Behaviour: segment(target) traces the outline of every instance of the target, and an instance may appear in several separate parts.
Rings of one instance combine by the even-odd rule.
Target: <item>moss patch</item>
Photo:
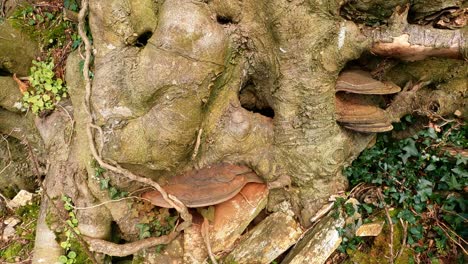
[[[1,248],[0,253],[0,260],[11,263],[14,262],[20,262],[29,259],[31,256],[34,245],[36,226],[39,209],[40,199],[37,195],[30,204],[18,208],[14,212],[10,211],[6,217],[13,216],[19,219],[20,223],[15,228],[15,236],[11,238],[3,245],[0,243]]]

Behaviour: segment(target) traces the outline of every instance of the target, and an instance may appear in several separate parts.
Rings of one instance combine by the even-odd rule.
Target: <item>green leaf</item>
[[[456,167],[450,170],[453,172],[463,177],[468,177],[468,172],[464,170],[457,166],[458,167]]]
[[[62,255],[61,255],[58,260],[60,263],[65,263],[63,264],[67,263],[68,258],[66,256]]]
[[[109,195],[111,199],[115,199],[118,198],[118,193],[119,191],[114,187],[110,187],[109,190]]]
[[[75,253],[77,252],[71,251],[67,254],[67,257],[72,259],[76,258],[77,254]]]
[[[404,164],[406,164],[409,157],[416,156],[420,155],[419,154],[419,152],[415,145],[416,143],[413,139],[409,138],[403,141],[407,144],[403,148],[403,149],[406,153],[405,154],[401,154],[399,155],[403,161]]]
[[[423,202],[427,201],[432,194],[433,184],[433,183],[425,179],[420,179],[417,186],[417,193],[421,200],[421,202]]]
[[[446,182],[451,190],[462,190],[463,186],[458,182],[456,176],[452,174],[450,178],[450,181],[448,182]]]
[[[416,218],[413,213],[409,210],[407,209],[405,209],[398,213],[397,217],[402,219],[406,221],[410,224],[415,224],[416,222]]]
[[[38,99],[36,103],[39,108],[45,107],[44,106],[44,101],[42,99]]]
[[[67,249],[69,246],[70,245],[68,241],[63,241],[65,242],[61,242],[60,245],[62,248]]]
[[[425,170],[428,171],[432,171],[436,169],[436,166],[435,165],[431,163],[431,164],[428,165]]]

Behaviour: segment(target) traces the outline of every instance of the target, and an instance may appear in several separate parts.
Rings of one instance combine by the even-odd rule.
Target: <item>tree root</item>
[[[405,91],[399,93],[387,109],[387,111],[391,116],[392,122],[399,122],[401,117],[407,114],[417,112],[423,115],[431,115],[436,114],[442,116],[453,114],[456,110],[463,110],[464,98],[455,92],[450,94],[440,90],[433,90],[422,88],[421,89]]]
[[[207,218],[205,216],[201,227],[201,233],[207,249],[208,254],[212,263],[214,264],[218,264],[218,263],[212,251],[211,244],[210,246],[209,229],[209,222]]]
[[[83,237],[88,244],[91,251],[103,253],[107,255],[114,256],[122,257],[134,254],[143,249],[156,246],[162,244],[168,244],[178,236],[180,232],[173,232],[168,235],[157,237],[152,237],[145,239],[129,243],[123,244],[118,244],[114,243],[104,240],[95,238],[87,237]]]
[[[104,161],[98,153],[95,145],[93,133],[94,123],[92,116],[90,102],[92,85],[89,73],[91,58],[91,44],[85,32],[85,19],[88,13],[89,0],[83,0],[81,9],[78,16],[79,23],[78,26],[78,32],[82,39],[85,47],[85,60],[83,70],[83,74],[85,81],[85,96],[84,101],[87,114],[87,121],[88,125],[86,130],[90,149],[93,156],[101,167],[119,174],[123,175],[129,179],[135,181],[151,186],[160,192],[163,198],[178,211],[181,217],[185,222],[177,227],[177,231],[165,237],[151,238],[123,245],[118,245],[98,239],[87,238],[93,251],[103,252],[109,255],[120,256],[130,255],[141,249],[169,242],[182,230],[191,225],[192,217],[188,211],[186,206],[175,197],[168,194],[164,191],[160,185],[150,179],[138,176],[127,170],[121,167],[116,163],[111,161],[112,165]]]
[[[371,50],[372,53],[383,56],[397,57],[401,59],[410,61],[421,60],[429,56],[434,56],[461,59],[468,59],[468,53],[466,43],[466,37],[461,30],[447,30],[431,28],[408,24],[407,18],[409,6],[402,8],[397,8],[390,21],[390,26],[377,29],[373,28],[367,28],[363,29],[363,34],[370,38],[374,41]]]

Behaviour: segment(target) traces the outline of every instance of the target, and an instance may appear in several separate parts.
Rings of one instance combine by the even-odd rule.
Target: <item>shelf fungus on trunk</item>
[[[345,71],[341,73],[337,80],[335,101],[336,107],[337,119],[345,128],[360,132],[372,133],[389,131],[393,129],[390,117],[386,111],[378,107],[376,100],[376,96],[400,92],[400,87],[391,82],[383,82],[373,79],[370,73],[362,70],[353,69]]]
[[[222,163],[198,170],[193,170],[174,177],[169,180],[168,184],[163,187],[166,192],[176,197],[188,207],[201,207],[219,204],[232,198],[239,193],[246,184],[251,182],[260,183],[265,183],[257,174],[247,167]],[[171,208],[171,206],[166,202],[158,191],[151,191],[142,194],[142,198],[149,200],[153,204],[160,207]]]
[[[337,94],[335,98],[337,118],[337,121],[341,123],[344,127],[355,131],[362,132],[372,133],[389,131],[393,129],[389,116],[385,110],[381,109],[376,105],[372,104],[372,100],[358,95],[346,94]]]
[[[400,87],[391,82],[387,81],[382,82],[377,80],[373,79],[370,73],[362,70],[349,70],[341,73],[337,79],[336,88],[336,92],[340,91],[359,94],[371,94],[376,95],[391,94],[396,93],[401,91]]]

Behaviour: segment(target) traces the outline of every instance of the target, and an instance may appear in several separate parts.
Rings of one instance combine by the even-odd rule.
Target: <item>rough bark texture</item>
[[[249,165],[267,181],[273,181],[283,174],[292,177],[293,187],[290,191],[298,214],[302,214],[303,224],[308,225],[307,220],[330,194],[346,188],[346,184],[340,173],[342,166],[365,146],[372,136],[349,134],[337,125],[334,118],[334,80],[346,61],[357,58],[367,45],[357,27],[342,20],[337,21],[326,15],[327,10],[335,14],[338,6],[331,4],[309,4],[278,1],[274,3],[247,1],[241,4],[236,1],[203,3],[188,1],[169,1],[153,6],[154,13],[146,13],[140,24],[134,22],[145,7],[153,5],[152,1],[144,1],[137,6],[125,1],[100,1],[91,5],[91,28],[95,37],[96,56],[93,103],[98,122],[104,131],[104,156],[153,179],[171,175],[194,166],[200,167],[225,161]],[[256,97],[274,111],[274,117],[251,112],[243,108],[239,100],[239,91],[249,85]],[[203,131],[199,151],[194,162],[190,160],[200,127]],[[144,47],[137,47],[129,40],[133,36],[151,36]],[[121,16],[108,16],[102,10],[112,9]],[[346,35],[339,40],[339,31]],[[152,31],[152,35],[146,33],[142,28]]]
[[[256,228],[291,235],[290,245],[296,242],[300,228],[295,219],[304,227],[311,226],[310,220],[331,194],[346,190],[347,183],[341,172],[373,139],[376,135],[353,132],[342,127],[336,122],[335,105],[335,84],[339,73],[345,68],[363,61],[367,70],[378,71],[383,59],[366,55],[378,43],[397,43],[397,47],[415,45],[438,50],[449,49],[449,57],[461,57],[466,50],[466,31],[431,30],[429,35],[420,35],[424,28],[413,25],[397,26],[397,22],[376,32],[372,32],[340,16],[341,1],[257,0],[224,0],[200,1],[178,0],[103,0],[90,2],[89,22],[94,41],[94,75],[91,99],[93,118],[103,133],[96,130],[95,141],[105,160],[115,162],[136,174],[164,183],[171,177],[192,169],[225,162],[249,166],[273,188],[269,192],[267,209],[273,213]],[[5,22],[0,24],[0,73],[7,76],[0,76],[0,133],[28,142],[42,163],[38,174],[46,174],[44,185],[49,195],[55,199],[66,192],[79,207],[94,206],[110,200],[106,191],[101,190],[95,177],[86,131],[88,116],[84,105],[85,89],[79,65],[81,60],[78,52],[71,53],[67,61],[66,80],[71,100],[65,103],[49,116],[41,118],[21,114],[14,106],[21,96],[11,76],[14,72],[25,76],[37,49],[37,44],[19,34]],[[405,114],[417,111],[446,115],[458,110],[467,115],[466,61],[428,58],[418,62],[399,62],[377,74],[379,78],[407,88],[392,98],[386,110],[395,122]],[[140,217],[131,215],[132,200],[109,203],[77,212],[81,233],[107,250],[114,247],[96,239],[110,239],[111,222],[116,223],[125,241],[137,241]],[[113,186],[131,192],[143,187],[113,173],[105,172]],[[23,152],[7,174],[21,173],[21,166],[28,166]],[[389,20],[394,7],[407,1],[388,1],[389,12],[382,16]],[[284,201],[294,212],[295,218],[280,212]],[[24,52],[13,57],[11,49],[20,45],[28,48]],[[431,12],[415,4],[411,10],[415,13]],[[44,236],[41,244],[54,245],[51,236]],[[14,45],[4,40],[5,34],[16,38]],[[0,156],[9,155],[3,143],[0,147]],[[362,10],[368,10],[367,1],[358,1]],[[38,248],[36,262],[46,254]],[[172,247],[180,249],[181,239],[176,239]],[[292,227],[273,230],[286,222]],[[17,144],[15,140],[10,151],[16,155]],[[44,152],[48,161],[47,171],[43,170],[45,162]],[[273,260],[271,255],[265,257],[262,262]],[[43,206],[41,213],[45,216],[47,207]],[[406,43],[398,42],[404,34]],[[45,261],[55,261],[55,254]],[[0,162],[0,169],[7,165]]]

